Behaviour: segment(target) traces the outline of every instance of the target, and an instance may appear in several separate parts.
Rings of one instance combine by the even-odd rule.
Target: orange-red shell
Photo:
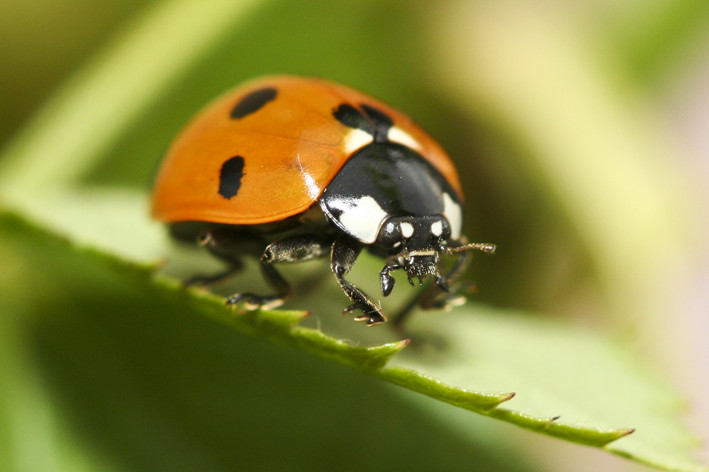
[[[228,224],[258,224],[279,221],[307,210],[318,198],[353,152],[348,146],[347,139],[352,130],[335,119],[332,112],[344,103],[358,108],[364,103],[385,112],[393,121],[394,126],[404,131],[419,146],[416,150],[436,168],[463,197],[456,169],[444,150],[426,133],[407,116],[374,98],[341,85],[319,79],[287,76],[273,76],[255,80],[238,87],[218,99],[197,115],[177,138],[167,152],[156,178],[152,198],[152,215],[164,222],[205,221]],[[219,193],[221,166],[235,155],[243,157],[243,173],[237,194],[228,198]],[[254,112],[238,119],[231,118],[232,109],[252,92],[266,87],[276,89],[276,96]]]

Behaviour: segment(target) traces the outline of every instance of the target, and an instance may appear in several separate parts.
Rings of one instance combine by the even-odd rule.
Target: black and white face
[[[444,251],[451,236],[451,229],[450,224],[446,217],[442,215],[434,216],[404,217],[391,217],[386,220],[381,227],[375,244],[382,248],[396,260],[396,264],[407,272],[409,279],[417,278],[421,279],[430,276],[438,276],[438,256],[440,252]]]
[[[426,253],[430,251],[437,251],[444,247],[451,236],[451,229],[447,218],[441,215],[434,216],[402,217],[389,217],[384,221],[379,230],[375,244],[383,248],[391,254],[404,254],[413,252],[420,253]]]

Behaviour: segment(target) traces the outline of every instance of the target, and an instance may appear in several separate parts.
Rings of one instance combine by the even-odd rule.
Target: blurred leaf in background
[[[133,0],[92,2],[85,0],[70,0],[62,2],[31,0],[20,2],[9,2],[3,5],[0,33],[0,43],[4,45],[0,52],[0,61],[4,66],[4,72],[0,78],[0,89],[4,91],[0,96],[0,143],[6,141],[50,96],[53,91],[92,55],[111,40],[128,20],[150,3]]]
[[[467,198],[467,232],[471,238],[499,243],[498,256],[476,258],[470,277],[479,283],[477,302],[520,313],[551,343],[554,320],[572,319],[594,339],[613,338],[692,400],[688,417],[700,436],[709,437],[709,387],[706,374],[707,293],[706,196],[708,142],[684,129],[706,129],[706,60],[709,8],[697,0],[609,2],[417,2],[213,1],[173,0],[145,4],[105,1],[99,4],[30,2],[0,7],[6,74],[0,118],[0,139],[8,137],[0,163],[3,206],[14,215],[3,218],[0,335],[2,350],[0,452],[13,470],[192,470],[273,469],[286,459],[293,470],[347,470],[407,468],[451,470],[632,470],[630,463],[495,424],[308,356],[233,332],[212,321],[193,316],[127,268],[156,262],[170,247],[157,226],[147,221],[144,197],[161,154],[188,118],[207,102],[243,80],[274,72],[325,76],[379,96],[411,115],[443,143],[460,167]],[[685,451],[693,445],[687,435],[669,433],[653,452],[634,449],[648,431],[612,443],[611,450],[669,470],[701,470]],[[365,331],[336,316],[342,300],[315,293],[294,302],[293,307],[313,309],[322,329],[354,342],[390,341],[398,336],[388,331]],[[663,395],[653,415],[671,418],[680,414],[679,395]],[[100,189],[113,200],[109,207],[91,197],[71,203],[84,190]],[[501,347],[482,338],[475,343],[488,356]],[[514,372],[514,357],[500,356],[501,372]],[[31,121],[19,125],[52,91],[52,96]],[[365,260],[361,277],[366,282],[377,269]],[[482,327],[491,337],[506,321]],[[580,383],[583,370],[559,385]],[[407,347],[407,363],[421,364]],[[126,209],[97,213],[118,203]],[[78,251],[71,247],[90,247],[98,253]],[[497,381],[515,383],[513,373]],[[117,255],[126,266],[105,259]]]

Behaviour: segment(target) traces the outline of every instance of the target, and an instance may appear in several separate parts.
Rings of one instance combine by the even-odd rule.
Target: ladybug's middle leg
[[[247,310],[264,309],[272,309],[282,305],[285,300],[291,296],[293,289],[273,264],[282,263],[298,263],[325,256],[328,252],[329,246],[324,240],[316,236],[305,235],[288,237],[268,245],[263,252],[259,260],[262,274],[267,283],[277,292],[272,295],[263,296],[250,293],[239,293],[227,298],[227,304],[231,305],[241,303]]]

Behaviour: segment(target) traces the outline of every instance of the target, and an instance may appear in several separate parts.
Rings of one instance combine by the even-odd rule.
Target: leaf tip
[[[556,415],[558,416],[551,417],[546,420],[546,425],[547,427],[552,424],[554,423],[562,417],[560,415]]]
[[[379,370],[385,367],[393,356],[394,356],[408,345],[410,341],[407,339],[404,340],[377,345],[367,347],[363,348],[351,347],[349,349],[350,354],[355,361],[355,365],[366,368],[368,370]]]
[[[613,442],[634,433],[636,428],[624,428],[606,432],[608,433],[603,434],[599,446],[604,447]]]
[[[502,403],[506,402],[512,399],[516,396],[516,392],[511,392],[503,394],[499,395],[499,400],[498,405]]]
[[[489,411],[510,400],[516,396],[516,392],[511,392],[502,394],[494,395],[488,395],[488,405],[484,409],[485,411]]]

